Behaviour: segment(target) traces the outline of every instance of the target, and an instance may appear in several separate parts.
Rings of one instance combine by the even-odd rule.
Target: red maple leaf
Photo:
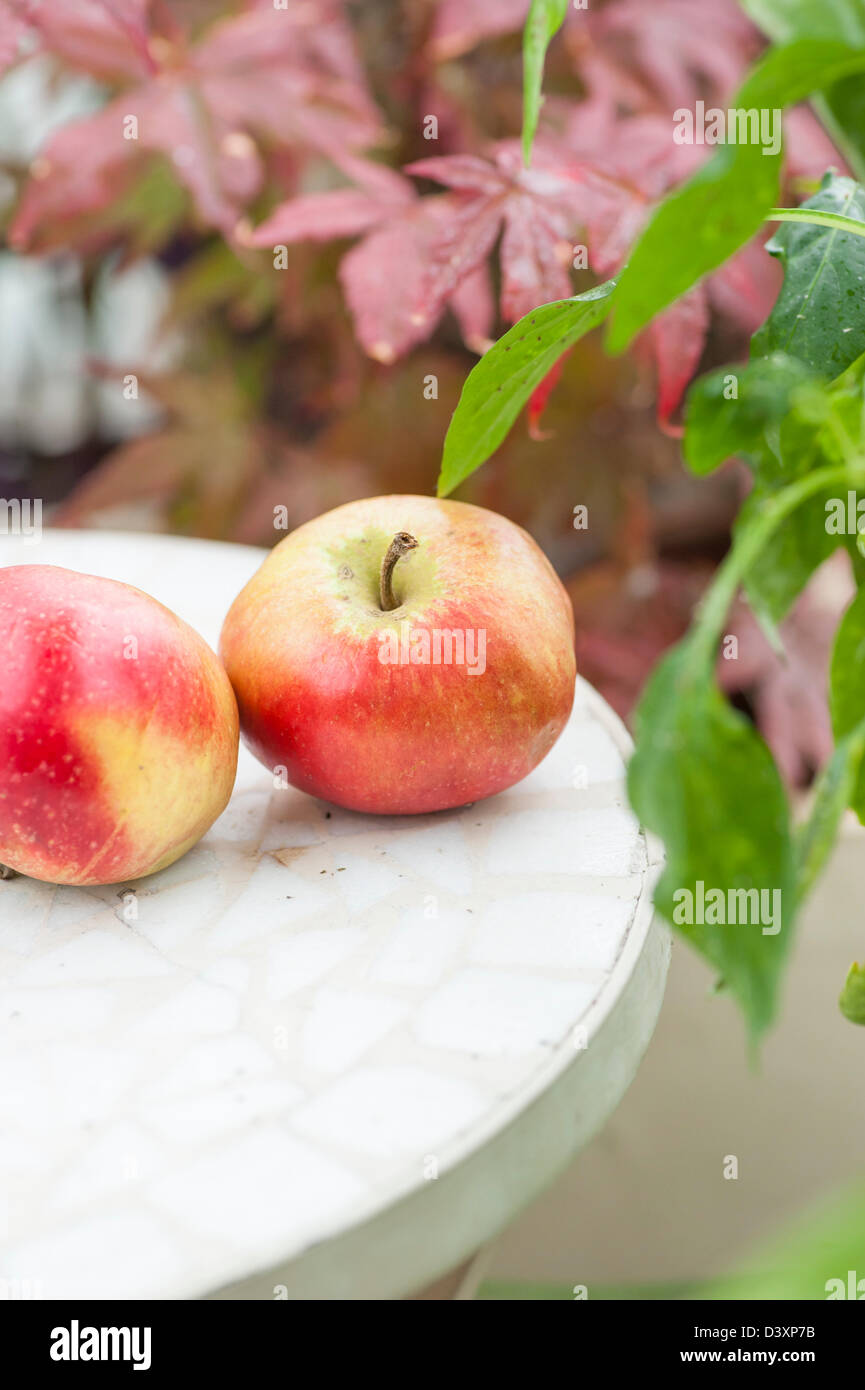
[[[656,109],[666,112],[682,106],[691,106],[700,97],[709,102],[723,99],[735,89],[763,43],[758,31],[732,0],[635,0],[617,0],[599,10],[570,10],[564,33],[577,67],[590,89],[612,100],[622,100],[629,110]]]
[[[43,49],[54,53],[73,66],[84,68],[92,76],[112,82],[145,79],[155,71],[155,61],[149,46],[151,33],[177,29],[164,6],[159,30],[151,30],[148,15],[158,7],[149,0],[65,0],[62,5],[40,4],[24,0],[31,22],[40,37]]]
[[[572,109],[561,141],[538,141],[532,168],[524,169],[516,141],[499,142],[487,158],[470,154],[435,157],[410,164],[404,172],[446,186],[447,193],[418,197],[406,179],[369,161],[340,159],[357,186],[301,196],[286,201],[245,240],[257,246],[362,234],[363,238],[341,262],[340,277],[359,341],[370,356],[389,363],[429,336],[448,304],[456,310],[471,346],[483,347],[490,331],[491,315],[487,262],[500,237],[500,312],[504,322],[512,323],[539,305],[572,294],[571,270],[577,239],[585,235],[590,268],[605,278],[617,274],[656,202],[708,155],[705,147],[675,145],[669,121],[659,116],[614,117],[608,108],[587,101]],[[658,377],[658,419],[666,427],[698,365],[708,331],[711,307],[727,314],[750,333],[768,312],[777,287],[775,265],[757,248],[748,248],[664,313],[639,340],[636,352],[654,365]],[[547,379],[533,396],[528,413],[535,434],[554,379]]]
[[[434,17],[428,50],[434,60],[443,61],[457,57],[468,51],[481,41],[517,30],[524,25],[528,12],[530,0],[474,0],[440,0]]]
[[[590,265],[603,278],[613,277],[624,265],[632,245],[657,202],[671,188],[689,176],[711,152],[704,147],[675,145],[669,120],[652,114],[617,118],[605,108],[585,102],[574,109],[566,131],[563,160],[573,151],[572,175],[581,181],[585,195],[583,207]],[[666,428],[699,364],[710,325],[710,309],[717,309],[750,335],[768,314],[778,289],[777,267],[755,242],[736,255],[657,318],[636,342],[637,355],[654,366],[658,385],[658,422]]]
[[[54,222],[106,207],[138,172],[142,157],[158,153],[168,156],[179,180],[189,189],[201,220],[229,234],[262,182],[262,155],[269,146],[296,146],[335,155],[371,142],[379,133],[379,119],[351,56],[334,0],[319,0],[287,11],[263,6],[214,23],[195,44],[190,44],[164,7],[141,0],[73,0],[61,11],[38,10],[43,45],[92,70],[90,39],[97,64],[116,77],[139,78],[97,114],[59,130],[36,159],[9,236],[17,247],[45,244]]]
[[[487,271],[481,264],[456,277],[450,289],[445,288],[436,303],[421,303],[419,291],[430,257],[446,231],[451,205],[444,197],[420,199],[412,183],[397,172],[369,161],[342,155],[339,160],[342,171],[353,178],[355,186],[296,196],[284,202],[253,231],[241,228],[241,241],[250,246],[274,246],[308,240],[328,240],[370,232],[368,237],[344,257],[339,275],[360,341],[371,357],[388,363],[428,336],[448,303],[455,313],[466,341],[478,351],[488,345],[493,316]]]
[[[408,165],[406,172],[444,184],[449,192],[422,198],[370,235],[347,255],[341,267],[341,278],[360,340],[368,352],[382,360],[391,360],[430,334],[448,302],[467,300],[466,285],[486,302],[484,267],[501,231],[501,312],[506,321],[514,321],[535,305],[570,294],[571,235],[578,224],[577,189],[568,178],[544,166],[541,151],[532,170],[523,169],[516,141],[497,144],[490,159],[469,155],[440,156]],[[487,338],[486,311],[477,313],[471,337]],[[400,297],[386,291],[398,275]]]
[[[558,114],[561,128],[560,171],[582,188],[580,212],[592,268],[605,278],[617,273],[654,206],[671,187],[685,179],[709,152],[704,148],[673,144],[670,111],[698,99],[721,100],[736,87],[762,43],[759,33],[732,0],[713,0],[702,8],[712,27],[711,43],[699,21],[700,0],[616,0],[600,9],[567,11],[564,39],[589,95],[578,106],[547,99],[546,116]],[[701,357],[713,306],[727,313],[750,332],[770,308],[778,285],[774,269],[762,252],[747,249],[655,320],[636,345],[637,354],[655,364],[658,380],[658,418],[666,427]],[[433,54],[447,57],[499,32],[520,26],[527,10],[515,2],[493,8],[467,0],[443,0],[435,18]],[[521,261],[526,268],[526,300],[532,300],[532,283],[538,291],[534,304],[525,302],[520,313],[543,301],[540,286],[550,287],[557,277],[542,271],[540,262],[553,269],[550,230],[536,204],[521,227],[514,217],[502,238],[502,276]],[[529,404],[529,426],[535,432],[554,381],[552,375],[535,392]],[[812,128],[811,141],[815,156],[820,143]],[[511,307],[503,296],[503,315]]]
[[[718,659],[717,670],[718,682],[726,692],[745,696],[784,778],[793,787],[808,786],[816,770],[824,766],[834,749],[826,694],[833,636],[854,591],[847,556],[836,553],[818,569],[780,626],[783,654],[771,645],[749,606],[740,600],[729,614],[727,632],[738,640],[736,660]]]
[[[763,42],[757,30],[732,0],[637,0],[615,0],[600,7],[568,7],[562,36],[589,91],[600,95],[611,107],[622,106],[626,111],[671,110],[680,105],[691,105],[699,96],[707,100],[721,99],[735,88]],[[434,60],[447,60],[463,54],[481,42],[523,28],[529,8],[528,0],[440,0],[433,22],[429,51]]]
[[[510,323],[547,300],[567,297],[571,292],[569,269],[577,234],[585,233],[590,267],[604,278],[616,275],[655,203],[705,157],[706,150],[673,144],[669,122],[660,117],[639,116],[598,125],[598,113],[585,106],[579,125],[574,121],[566,147],[539,144],[533,169],[522,170],[514,145],[497,146],[494,165],[469,156],[422,161],[407,170],[448,183],[461,203],[451,203],[443,235],[424,247],[426,257],[406,304],[417,318],[425,303],[437,308],[443,292],[452,292],[455,277],[484,257],[501,227],[501,316]],[[777,290],[776,266],[757,248],[746,249],[660,316],[637,342],[637,353],[654,365],[658,380],[658,418],[667,425],[700,361],[710,321],[710,306],[730,314],[750,333],[767,314]],[[543,383],[530,404],[530,424],[536,431],[551,383]],[[467,247],[459,244],[466,224],[473,232]]]
[[[254,230],[242,228],[240,238],[244,244],[252,246],[274,246],[304,241],[325,241],[360,234],[405,210],[416,201],[416,193],[411,182],[389,167],[350,155],[338,156],[340,170],[354,181],[354,185],[299,195],[284,201]]]

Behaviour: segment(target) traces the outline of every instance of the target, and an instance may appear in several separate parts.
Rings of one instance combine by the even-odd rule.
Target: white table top
[[[418,1288],[471,1254],[544,1186],[603,1123],[632,1079],[660,1008],[669,952],[668,933],[651,914],[650,887],[659,856],[628,810],[622,779],[628,736],[601,699],[581,680],[571,722],[547,760],[525,781],[496,798],[453,812],[409,818],[364,818],[283,788],[243,749],[231,805],[200,844],[179,862],[134,887],[59,888],[22,878],[0,883],[0,1295],[29,1286],[45,1297],[275,1296],[391,1298]],[[258,549],[166,537],[48,530],[38,544],[0,537],[0,564],[53,563],[132,582],[169,605],[215,645],[228,603],[262,560]]]

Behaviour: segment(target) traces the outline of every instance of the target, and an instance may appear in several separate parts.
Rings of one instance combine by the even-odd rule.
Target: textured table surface
[[[0,1295],[151,1297],[397,1296],[422,1285],[466,1257],[544,1186],[611,1113],[636,1070],[660,1007],[669,949],[667,933],[651,916],[650,884],[657,856],[628,809],[622,782],[628,735],[596,694],[579,681],[574,716],[556,747],[530,778],[501,796],[454,812],[415,818],[371,818],[339,810],[282,787],[242,749],[237,785],[229,807],[198,847],[169,869],[130,887],[60,888],[19,878],[0,884],[0,1278]],[[135,583],[175,609],[215,646],[225,609],[262,558],[251,548],[160,537],[48,531],[38,544],[0,538],[0,563],[54,563]]]

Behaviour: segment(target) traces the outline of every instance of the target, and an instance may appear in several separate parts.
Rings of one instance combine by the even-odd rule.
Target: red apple
[[[239,735],[236,704],[224,668],[200,636],[155,599],[125,584],[43,564],[0,568],[0,647],[4,656],[0,690],[0,862],[33,878],[64,884],[101,884],[132,880],[169,865],[195,844],[225,807],[234,783]]]
[[[428,812],[469,803],[503,790],[527,775],[552,747],[570,715],[575,681],[573,616],[568,596],[545,555],[524,531],[496,513],[460,502],[396,495],[348,503],[298,528],[277,545],[232,605],[223,628],[220,650],[238,699],[242,734],[255,756],[300,789],[350,809],[391,814]]]

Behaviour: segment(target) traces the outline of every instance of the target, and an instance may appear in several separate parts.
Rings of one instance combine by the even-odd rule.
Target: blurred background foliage
[[[865,1189],[859,1180],[824,1197],[759,1246],[735,1272],[708,1281],[598,1287],[527,1284],[490,1281],[482,1286],[478,1297],[487,1300],[510,1300],[573,1301],[575,1297],[597,1301],[655,1300],[726,1301],[797,1301],[865,1299],[863,1256],[865,1249]]]
[[[572,11],[549,52],[535,163],[528,173],[513,160],[522,118],[521,32],[529,0],[63,0],[0,0],[0,494],[43,497],[53,524],[156,529],[268,545],[280,540],[273,509],[286,508],[289,528],[350,499],[388,491],[432,492],[450,415],[476,354],[527,308],[616,272],[653,204],[711,150],[673,144],[672,112],[699,99],[724,104],[765,41],[732,0],[610,0]],[[725,547],[745,483],[735,462],[708,480],[689,477],[680,463],[676,418],[685,386],[696,371],[743,356],[778,287],[778,268],[757,243],[655,324],[632,357],[609,360],[596,339],[581,343],[492,461],[458,495],[509,515],[534,534],[565,579],[576,607],[580,669],[626,717],[657,655],[686,630],[692,609]],[[749,652],[733,676],[735,701],[756,717],[791,783],[806,786],[828,747],[822,635],[848,596],[847,575],[836,567],[819,577],[784,627],[791,658],[783,666],[742,611],[732,619]],[[786,133],[788,187],[801,194],[842,159],[809,109],[790,112]],[[572,271],[574,247],[586,244],[589,264]],[[575,529],[575,507],[588,508],[588,526]]]

